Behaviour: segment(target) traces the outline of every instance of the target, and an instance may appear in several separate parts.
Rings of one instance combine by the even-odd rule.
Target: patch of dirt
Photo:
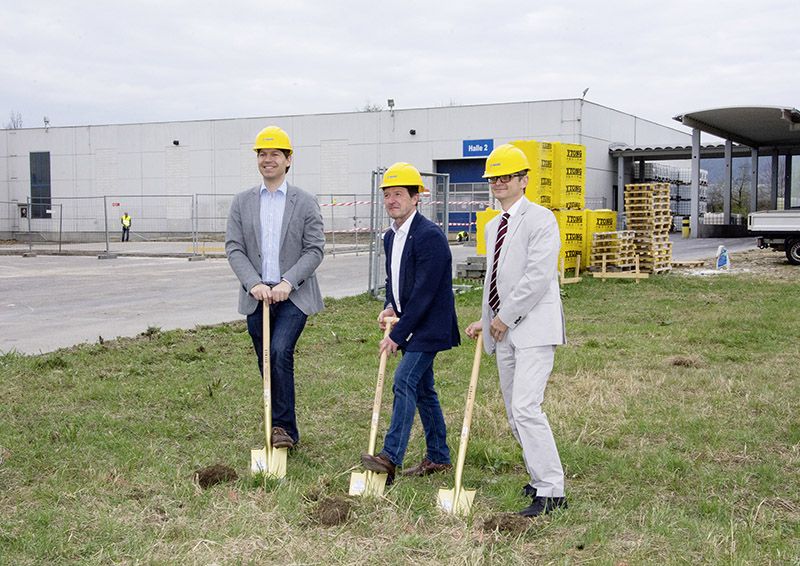
[[[700,368],[705,366],[705,363],[699,357],[695,356],[674,356],[667,359],[667,361],[670,365],[683,367]]]
[[[314,519],[320,524],[326,526],[334,526],[346,522],[349,517],[352,506],[352,502],[346,498],[340,497],[331,497],[320,500],[314,510]]]
[[[238,479],[238,475],[234,469],[223,464],[217,464],[204,468],[195,471],[194,476],[201,488],[206,489],[218,483],[234,481]]]
[[[483,522],[482,529],[487,532],[492,532],[497,531],[508,534],[519,535],[527,531],[532,526],[532,521],[528,518],[511,513],[499,513],[486,518]]]
[[[765,276],[772,280],[791,281],[797,281],[800,276],[800,266],[796,266],[789,263],[784,252],[780,252],[770,249],[753,249],[729,253],[731,268],[727,271],[717,271],[713,269],[713,260],[707,261],[703,268],[682,269],[677,272],[689,275],[708,275],[724,273],[739,274],[743,273],[760,276]]]

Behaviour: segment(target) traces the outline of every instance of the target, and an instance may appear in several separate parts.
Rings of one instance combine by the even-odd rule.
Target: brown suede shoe
[[[427,458],[424,458],[420,463],[410,468],[403,470],[402,475],[405,476],[423,476],[435,473],[448,471],[453,468],[451,464],[438,464],[433,462]]]
[[[271,444],[273,448],[294,448],[294,442],[290,435],[288,434],[286,430],[281,427],[273,427],[272,429]]]
[[[396,466],[384,455],[380,454],[373,456],[363,452],[361,457],[364,468],[374,472],[387,474],[387,486],[392,484],[394,479]]]

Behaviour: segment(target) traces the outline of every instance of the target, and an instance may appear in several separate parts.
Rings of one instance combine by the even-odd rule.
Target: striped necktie
[[[497,278],[497,268],[503,243],[507,230],[508,224],[508,220],[510,216],[507,211],[502,216],[499,224],[494,251],[491,276],[490,279],[489,306],[495,314],[499,311],[500,303],[496,282]]]

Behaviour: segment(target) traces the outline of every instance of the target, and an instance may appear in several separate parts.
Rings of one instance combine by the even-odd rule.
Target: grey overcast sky
[[[800,105],[800,4],[793,0],[619,1],[453,0],[394,2],[343,0],[233,0],[226,2],[195,0],[72,1],[0,0],[1,127],[7,125],[11,111],[21,114],[24,127],[41,127],[45,115],[53,126],[225,118],[356,111],[369,103],[386,107],[387,98],[396,99],[396,109],[579,97],[588,86],[588,100],[667,125],[679,125],[670,118],[679,113],[723,105]]]

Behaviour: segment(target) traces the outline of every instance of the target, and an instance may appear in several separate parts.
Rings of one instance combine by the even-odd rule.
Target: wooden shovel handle
[[[265,444],[267,460],[269,460],[271,453],[271,430],[272,426],[271,403],[271,372],[270,349],[270,313],[269,302],[263,299],[262,304],[262,376],[264,416],[265,438]]]
[[[372,412],[368,453],[374,455],[377,433],[378,422],[380,411],[385,374],[388,357],[388,352],[385,350],[381,353]],[[384,320],[385,326],[384,335],[384,339],[388,337],[394,324],[400,319],[396,317],[386,317]]]
[[[483,346],[483,334],[478,330],[472,370],[467,396],[463,423],[461,433],[455,476],[455,484],[454,493],[455,501],[458,501],[461,489],[461,482],[469,437],[477,384],[479,374],[480,364]]]

